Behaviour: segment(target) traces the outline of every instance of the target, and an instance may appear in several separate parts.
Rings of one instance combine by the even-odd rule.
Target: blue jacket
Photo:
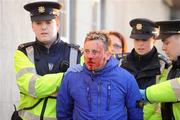
[[[98,71],[94,72],[88,70],[84,64],[82,72],[70,72],[65,75],[58,93],[57,100],[57,116],[58,120],[67,120],[71,119],[76,120],[133,120],[143,120],[143,114],[142,109],[136,106],[137,101],[141,99],[141,96],[136,81],[132,75],[122,68],[118,67],[118,61],[113,58],[111,58],[108,62],[104,68]]]

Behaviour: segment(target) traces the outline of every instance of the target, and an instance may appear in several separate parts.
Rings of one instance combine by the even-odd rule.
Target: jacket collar
[[[172,62],[173,69],[174,68],[180,68],[180,56],[178,56],[177,60]]]

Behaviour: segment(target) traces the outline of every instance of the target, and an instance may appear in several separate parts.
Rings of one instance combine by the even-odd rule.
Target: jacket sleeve
[[[146,89],[146,95],[147,99],[151,102],[175,102],[180,101],[180,78],[174,78],[176,79],[169,80],[165,82],[162,82],[162,83],[151,86]]]
[[[143,120],[143,109],[137,106],[137,102],[141,100],[142,100],[139,90],[138,86],[134,77],[130,75],[126,81],[128,82],[127,85],[127,93],[126,100],[126,104],[128,115],[128,120]]]
[[[63,73],[49,74],[42,76],[41,76],[37,74],[36,75],[36,71],[34,63],[32,63],[29,59],[24,53],[19,50],[16,50],[14,57],[14,65],[16,76],[16,81],[20,91],[23,94],[31,96],[35,98],[42,98],[47,96],[52,95],[58,90],[61,80],[63,76]]]
[[[57,96],[57,102],[56,109],[57,113],[56,116],[57,114],[57,119],[60,120],[72,120],[72,116],[73,112],[74,103],[73,99],[70,94],[70,88],[71,88],[69,83],[70,77],[68,78],[69,73],[65,75],[60,88]]]

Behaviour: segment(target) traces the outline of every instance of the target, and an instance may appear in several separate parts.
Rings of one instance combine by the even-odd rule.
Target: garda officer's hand
[[[139,90],[144,102],[147,103],[148,102],[146,97],[145,90],[141,89],[139,89]]]
[[[72,66],[68,68],[68,69],[65,73],[65,75],[70,72],[81,72],[83,70],[83,66],[79,64]]]

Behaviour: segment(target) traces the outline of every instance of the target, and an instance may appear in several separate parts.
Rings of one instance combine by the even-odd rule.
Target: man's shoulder
[[[135,79],[133,75],[125,69],[121,67],[119,67],[118,66],[117,71],[114,72],[114,76],[112,76],[116,79],[114,79],[117,83],[122,84],[126,86],[127,83],[132,83],[130,82],[135,81]]]
[[[18,49],[24,49],[28,47],[33,45],[35,42],[26,42],[28,43],[23,43],[18,46]]]
[[[123,79],[126,75],[127,77],[130,76],[131,78],[132,75],[129,71],[124,68],[120,66],[117,67],[118,70],[115,72],[119,73],[116,75],[123,77]],[[119,74],[120,73],[122,74]]]

